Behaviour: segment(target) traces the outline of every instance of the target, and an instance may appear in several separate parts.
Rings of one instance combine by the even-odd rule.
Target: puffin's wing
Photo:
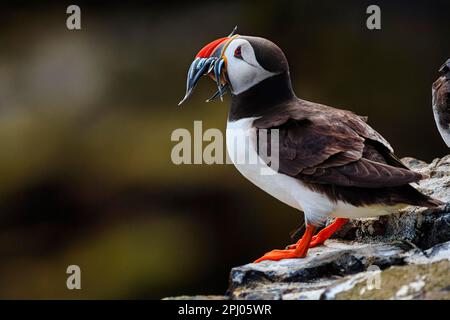
[[[392,154],[390,145],[376,131],[371,128],[359,117],[349,112],[334,109],[332,114],[321,112],[301,114],[297,113],[283,119],[257,119],[253,125],[259,129],[279,129],[279,149],[278,172],[303,180],[315,183],[372,188],[399,186],[420,180],[423,176],[404,167],[398,159]],[[271,139],[267,139],[269,145]]]

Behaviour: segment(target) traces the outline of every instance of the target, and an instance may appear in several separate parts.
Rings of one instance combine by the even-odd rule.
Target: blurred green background
[[[212,2],[76,1],[82,11],[82,31],[69,31],[66,27],[66,8],[71,2],[8,1],[2,4],[0,18],[0,298],[84,298],[155,298],[184,294],[222,294],[226,291],[228,273],[231,267],[251,261],[270,249],[292,243],[288,233],[302,221],[302,215],[266,195],[247,181],[230,165],[173,165],[170,159],[172,131],[178,128],[193,129],[193,120],[203,120],[203,128],[225,128],[229,97],[222,103],[202,103],[214,92],[214,84],[206,79],[201,82],[191,100],[181,109],[176,105],[184,94],[186,73],[194,55],[205,43],[228,34],[236,24],[241,34],[263,36],[277,43],[285,52],[290,63],[292,78],[297,95],[305,99],[348,109],[369,117],[369,123],[391,142],[399,156],[411,156],[428,161],[449,153],[436,130],[431,110],[431,84],[437,76],[437,69],[450,55],[450,2],[443,1],[316,1]],[[382,31],[369,31],[365,26],[367,5],[375,3],[382,8]],[[82,290],[67,291],[65,270],[69,264],[80,265],[82,272]]]

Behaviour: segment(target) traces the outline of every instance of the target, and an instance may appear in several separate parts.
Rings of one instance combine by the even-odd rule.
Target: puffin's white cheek
[[[229,66],[228,71],[228,75],[234,94],[239,94],[245,91],[251,87],[257,82],[258,74],[258,70],[255,68],[240,60]]]
[[[250,87],[254,84],[253,83],[257,76],[257,72],[256,69],[250,69],[249,72],[248,72],[242,76],[242,87]]]
[[[262,81],[276,74],[268,71],[259,66],[253,66],[249,64],[244,61],[235,59],[233,62],[228,65],[228,77],[231,83],[232,89],[233,94],[237,95],[249,89],[257,84]]]

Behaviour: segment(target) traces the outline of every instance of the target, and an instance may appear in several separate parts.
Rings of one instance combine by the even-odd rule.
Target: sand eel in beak
[[[257,37],[237,35],[233,32],[231,36],[215,40],[203,48],[197,55],[188,72],[187,91],[182,103],[192,94],[193,89],[201,76],[212,74],[219,90],[214,96],[222,96],[227,89],[232,94],[227,126],[227,150],[236,167],[243,175],[257,186],[289,206],[304,212],[306,228],[304,235],[297,243],[282,250],[272,250],[254,262],[306,257],[308,248],[321,244],[350,219],[385,215],[395,212],[400,206],[411,205],[429,207],[441,206],[442,202],[423,194],[409,184],[422,180],[423,176],[419,173],[410,170],[395,156],[389,143],[366,123],[367,119],[351,112],[300,99],[294,93],[291,83],[288,62],[282,50],[269,40]],[[245,154],[260,157],[257,139],[259,131],[276,129],[279,135],[278,166],[275,170],[262,160],[256,164],[238,162],[232,153]],[[249,142],[235,147],[232,131],[250,137]],[[334,222],[316,234],[316,230],[324,225],[328,217],[335,217]],[[261,174],[261,167],[272,170],[274,174]],[[267,139],[267,147],[270,151],[271,140]]]
[[[215,100],[218,96],[223,102],[223,96],[228,89],[228,84],[223,73],[222,72],[226,64],[226,58],[223,54],[230,42],[239,36],[235,34],[238,28],[236,26],[228,36],[213,41],[200,50],[197,54],[189,69],[187,78],[186,89],[186,93],[183,99],[179,102],[179,106],[185,102],[191,95],[201,76],[208,75],[216,82],[217,88],[217,92],[210,98],[205,101],[208,102]]]

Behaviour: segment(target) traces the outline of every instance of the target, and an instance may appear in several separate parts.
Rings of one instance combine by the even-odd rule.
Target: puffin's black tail
[[[439,200],[426,195],[421,192],[410,185],[405,185],[407,186],[402,186],[400,191],[398,194],[401,198],[399,202],[403,202],[403,203],[411,205],[431,208],[435,208],[444,205],[445,203]]]

